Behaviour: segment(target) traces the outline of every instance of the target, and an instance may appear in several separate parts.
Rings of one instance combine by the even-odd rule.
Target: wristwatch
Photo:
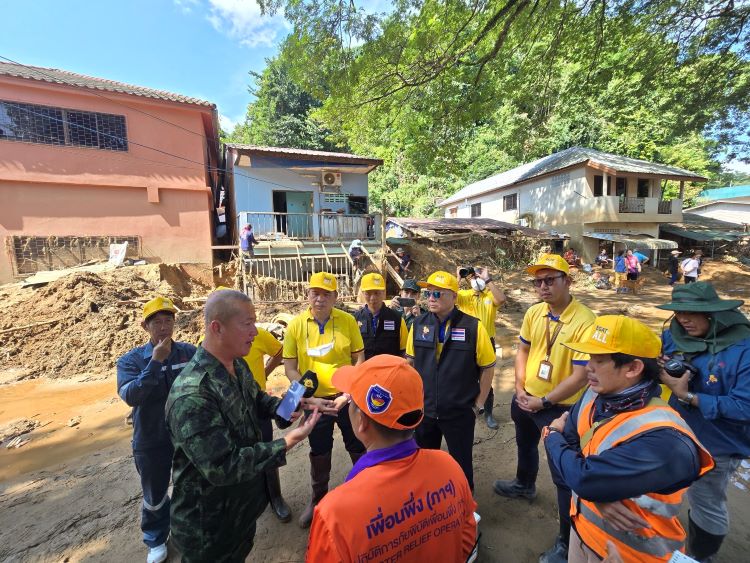
[[[545,439],[553,432],[558,432],[560,431],[551,426],[545,426],[542,431],[542,438]]]
[[[553,403],[545,396],[544,395],[541,399],[543,409],[548,409],[552,407]]]
[[[472,407],[472,408],[475,414],[475,416],[479,416],[483,414],[484,414],[485,411],[484,406],[477,406],[475,403]]]
[[[684,398],[677,397],[677,400],[682,403],[688,406],[692,406],[692,401],[695,396],[695,394],[691,392],[687,392],[687,393]]]

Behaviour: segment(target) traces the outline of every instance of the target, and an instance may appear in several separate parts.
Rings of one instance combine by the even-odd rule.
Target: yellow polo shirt
[[[283,348],[283,359],[297,359],[299,373],[303,375],[309,369],[317,374],[318,384],[315,396],[320,397],[329,396],[340,392],[331,383],[332,375],[339,367],[352,364],[352,355],[364,349],[364,344],[356,319],[347,312],[334,308],[321,334],[318,324],[309,309],[293,319],[287,327]],[[308,347],[313,348],[333,342],[334,346],[331,351],[321,357],[310,357],[307,353]]]
[[[524,317],[520,335],[521,342],[531,345],[526,366],[526,377],[524,387],[526,392],[536,397],[543,397],[555,388],[561,381],[570,376],[574,365],[587,365],[588,355],[572,351],[562,344],[567,343],[586,341],[588,329],[593,325],[595,314],[578,300],[574,298],[558,319],[550,317],[550,337],[553,336],[559,321],[563,325],[552,346],[549,361],[553,367],[550,381],[544,381],[537,376],[540,363],[545,359],[547,347],[546,334],[546,321],[549,311],[549,306],[543,302],[536,304],[529,308]],[[582,394],[582,390],[559,404],[572,405]]]
[[[476,364],[482,369],[493,366],[496,361],[496,355],[488,335],[481,322],[477,326],[477,337],[475,359],[476,357]],[[415,356],[414,345],[414,324],[409,331],[409,335],[406,346],[406,356],[412,358]],[[436,354],[439,359],[444,343],[438,339],[436,350]],[[445,325],[445,329],[444,334],[450,335],[450,321],[448,320]]]
[[[457,308],[463,312],[478,318],[488,334],[491,338],[495,338],[496,334],[496,329],[495,322],[497,311],[497,307],[494,303],[493,296],[489,289],[486,289],[481,292],[477,292],[472,289],[459,291],[456,303]]]
[[[266,381],[264,357],[267,356],[275,357],[282,349],[282,344],[268,331],[262,328],[258,327],[258,334],[253,341],[250,351],[244,358],[249,367],[253,377],[263,391],[266,391]]]

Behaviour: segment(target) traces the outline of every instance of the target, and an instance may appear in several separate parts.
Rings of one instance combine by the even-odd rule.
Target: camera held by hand
[[[665,372],[672,377],[676,377],[679,378],[684,376],[689,371],[689,378],[691,378],[698,372],[697,368],[683,358],[679,357],[672,357],[664,362],[663,367]]]

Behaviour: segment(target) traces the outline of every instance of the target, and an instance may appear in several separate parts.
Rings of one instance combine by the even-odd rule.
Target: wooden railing
[[[290,213],[268,212],[239,212],[238,217],[238,232],[242,229],[243,225],[248,223],[252,225],[254,235],[257,240],[278,240],[289,239],[322,241],[327,240],[350,241],[354,239],[367,240],[375,239],[379,234],[379,225],[376,229],[376,216],[371,215],[328,213]]]

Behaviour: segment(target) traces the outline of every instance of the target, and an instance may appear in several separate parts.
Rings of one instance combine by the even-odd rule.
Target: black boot
[[[312,496],[311,500],[299,518],[299,524],[301,528],[305,529],[309,527],[312,521],[314,508],[322,499],[328,491],[328,485],[330,477],[331,461],[332,452],[325,454],[316,456],[311,453],[309,455],[311,466],[311,476]]]
[[[493,430],[497,430],[499,426],[498,422],[494,419],[493,415],[494,399],[494,394],[491,388],[484,405],[485,411],[484,415],[485,417],[485,421],[489,429]]]
[[[689,515],[688,543],[687,550],[687,554],[701,563],[709,563],[713,560],[713,556],[717,554],[725,537],[724,535],[715,535],[708,532],[697,526]]]
[[[266,477],[267,489],[272,509],[277,518],[283,523],[287,523],[291,521],[292,516],[291,511],[281,494],[279,472],[278,468],[265,470]]]

